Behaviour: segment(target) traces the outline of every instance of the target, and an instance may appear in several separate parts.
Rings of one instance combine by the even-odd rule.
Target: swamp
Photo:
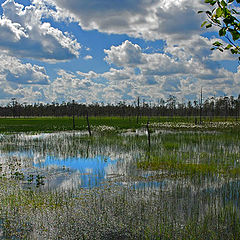
[[[200,239],[240,239],[240,140],[239,136],[240,124],[234,120],[197,123],[184,119],[176,119],[172,122],[168,119],[143,118],[137,125],[134,119],[105,118],[90,118],[92,135],[90,136],[84,119],[76,119],[76,129],[71,131],[71,119],[65,119],[65,130],[60,123],[63,119],[54,117],[46,121],[47,128],[43,123],[42,129],[34,129],[34,122],[40,119],[1,119],[0,152],[0,239]],[[20,120],[22,129],[16,132]]]

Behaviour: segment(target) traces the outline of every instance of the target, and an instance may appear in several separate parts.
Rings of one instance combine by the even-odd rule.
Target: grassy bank
[[[96,117],[89,117],[89,121],[92,128],[100,126],[106,126],[116,130],[129,129],[137,129],[145,126],[149,118],[150,126],[153,129],[184,129],[186,130],[191,129],[196,130],[219,129],[224,130],[222,129],[240,128],[240,124],[236,122],[234,118],[230,118],[226,121],[222,118],[216,118],[212,120],[207,118],[205,118],[202,124],[195,122],[195,117],[152,117],[140,117],[138,124],[136,117]],[[41,117],[37,118],[0,118],[0,132],[43,132],[66,131],[73,130],[73,121],[72,117]],[[85,117],[75,117],[75,130],[87,130],[87,121]]]
[[[70,117],[44,117],[40,118],[0,118],[0,132],[41,132],[64,131],[73,130],[73,119]],[[141,119],[137,125],[137,123],[135,118],[106,117],[89,117],[89,120],[91,127],[102,126],[109,126],[120,129],[125,129],[130,128],[135,129],[141,127],[141,125],[147,121],[145,117]],[[82,117],[75,117],[75,130],[87,130],[87,122],[86,118]]]

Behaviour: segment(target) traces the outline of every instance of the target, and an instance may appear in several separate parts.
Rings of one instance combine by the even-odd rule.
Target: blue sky
[[[199,99],[199,89],[203,88],[204,98],[213,96],[228,95],[238,96],[240,87],[239,81],[240,71],[238,67],[237,57],[226,52],[210,51],[211,45],[218,37],[215,29],[205,30],[200,27],[205,15],[197,14],[198,10],[203,10],[209,7],[201,0],[124,0],[120,1],[100,0],[1,0],[0,15],[0,104],[7,104],[14,96],[20,103],[49,102],[75,101],[90,103],[94,102],[117,103],[121,101],[133,103],[139,95],[147,101],[156,102],[161,98],[167,99],[169,95],[174,95],[181,101],[195,100]]]

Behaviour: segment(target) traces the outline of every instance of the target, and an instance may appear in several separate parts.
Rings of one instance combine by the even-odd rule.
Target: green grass
[[[67,131],[73,129],[72,117],[37,117],[35,118],[0,118],[0,132],[4,133],[7,132],[41,132]],[[117,130],[128,129],[137,129],[146,126],[148,119],[147,117],[140,117],[138,125],[135,117],[89,117],[91,127],[102,126],[108,126],[113,127]],[[172,124],[172,129],[177,129],[179,128],[177,124],[183,123],[190,124],[194,124],[194,118],[180,117],[154,117],[154,116],[150,118],[150,123],[163,123],[168,122]],[[86,118],[82,117],[75,117],[75,130],[87,130],[87,123]],[[234,119],[229,118],[228,121],[230,123],[234,123]],[[219,118],[214,120],[215,123],[223,120]],[[208,122],[206,120],[206,125]]]
[[[235,133],[231,132],[190,132],[182,131],[180,132],[176,131],[171,133],[166,133],[152,138],[153,145],[150,153],[141,155],[136,164],[139,169],[146,170],[171,172],[171,176],[175,172],[179,176],[213,175],[217,176],[219,175],[229,177],[239,177],[240,173],[239,134],[237,130]]]
[[[156,157],[151,157],[150,159],[146,160],[139,161],[137,164],[137,167],[144,170],[153,170],[151,171],[163,170],[173,172],[177,172],[182,173],[183,176],[187,176],[208,175],[216,175],[229,176],[233,177],[240,176],[240,166],[236,167],[232,167],[231,165],[227,165],[212,163],[188,163],[183,161],[186,159],[177,160],[176,156],[170,155],[166,155],[168,156]]]
[[[58,117],[60,118],[52,117],[45,117],[41,118],[0,118],[0,132],[40,132],[38,131],[49,132],[58,131],[73,130],[73,123],[72,118],[68,117]],[[91,127],[98,126],[102,126],[102,125],[114,127],[117,129],[126,129],[130,128],[134,129],[139,128],[148,120],[146,118],[142,118],[138,125],[136,122],[136,118],[131,118],[109,117],[89,117],[89,120]],[[75,130],[87,130],[87,123],[86,118],[82,117],[75,117]]]

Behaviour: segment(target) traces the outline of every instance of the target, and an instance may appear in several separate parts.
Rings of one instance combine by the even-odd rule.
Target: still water
[[[97,134],[90,139],[86,132],[63,132],[53,133],[0,135],[0,153],[1,175],[20,179],[24,187],[38,187],[44,189],[56,189],[91,188],[95,186],[101,186],[107,183],[120,184],[129,187],[145,189],[156,189],[167,192],[172,192],[178,189],[190,191],[193,195],[198,194],[206,195],[212,192],[217,194],[227,188],[234,192],[239,190],[239,179],[238,175],[231,176],[232,169],[240,169],[240,149],[239,138],[234,135],[224,135],[214,132],[194,132],[158,131],[152,134],[151,143],[151,149],[148,149],[147,138],[143,131],[136,132],[114,134]],[[145,170],[137,168],[137,161],[147,159],[149,155],[163,159],[164,166],[157,170]],[[189,170],[188,164],[193,163],[202,166],[213,166],[212,172],[201,174]],[[165,159],[169,159],[175,164],[169,165]],[[239,193],[230,193],[237,197]]]
[[[81,187],[92,187],[101,185],[107,180],[122,176],[125,171],[123,158],[126,157],[129,159],[129,154],[121,150],[117,150],[116,146],[112,147],[102,143],[98,139],[93,142],[87,136],[85,132],[66,132],[62,133],[56,133],[29,135],[21,134],[1,136],[0,155],[0,162],[3,176],[18,178],[23,182],[23,185],[30,187],[34,186],[41,181],[38,187],[49,189],[69,189]]]

